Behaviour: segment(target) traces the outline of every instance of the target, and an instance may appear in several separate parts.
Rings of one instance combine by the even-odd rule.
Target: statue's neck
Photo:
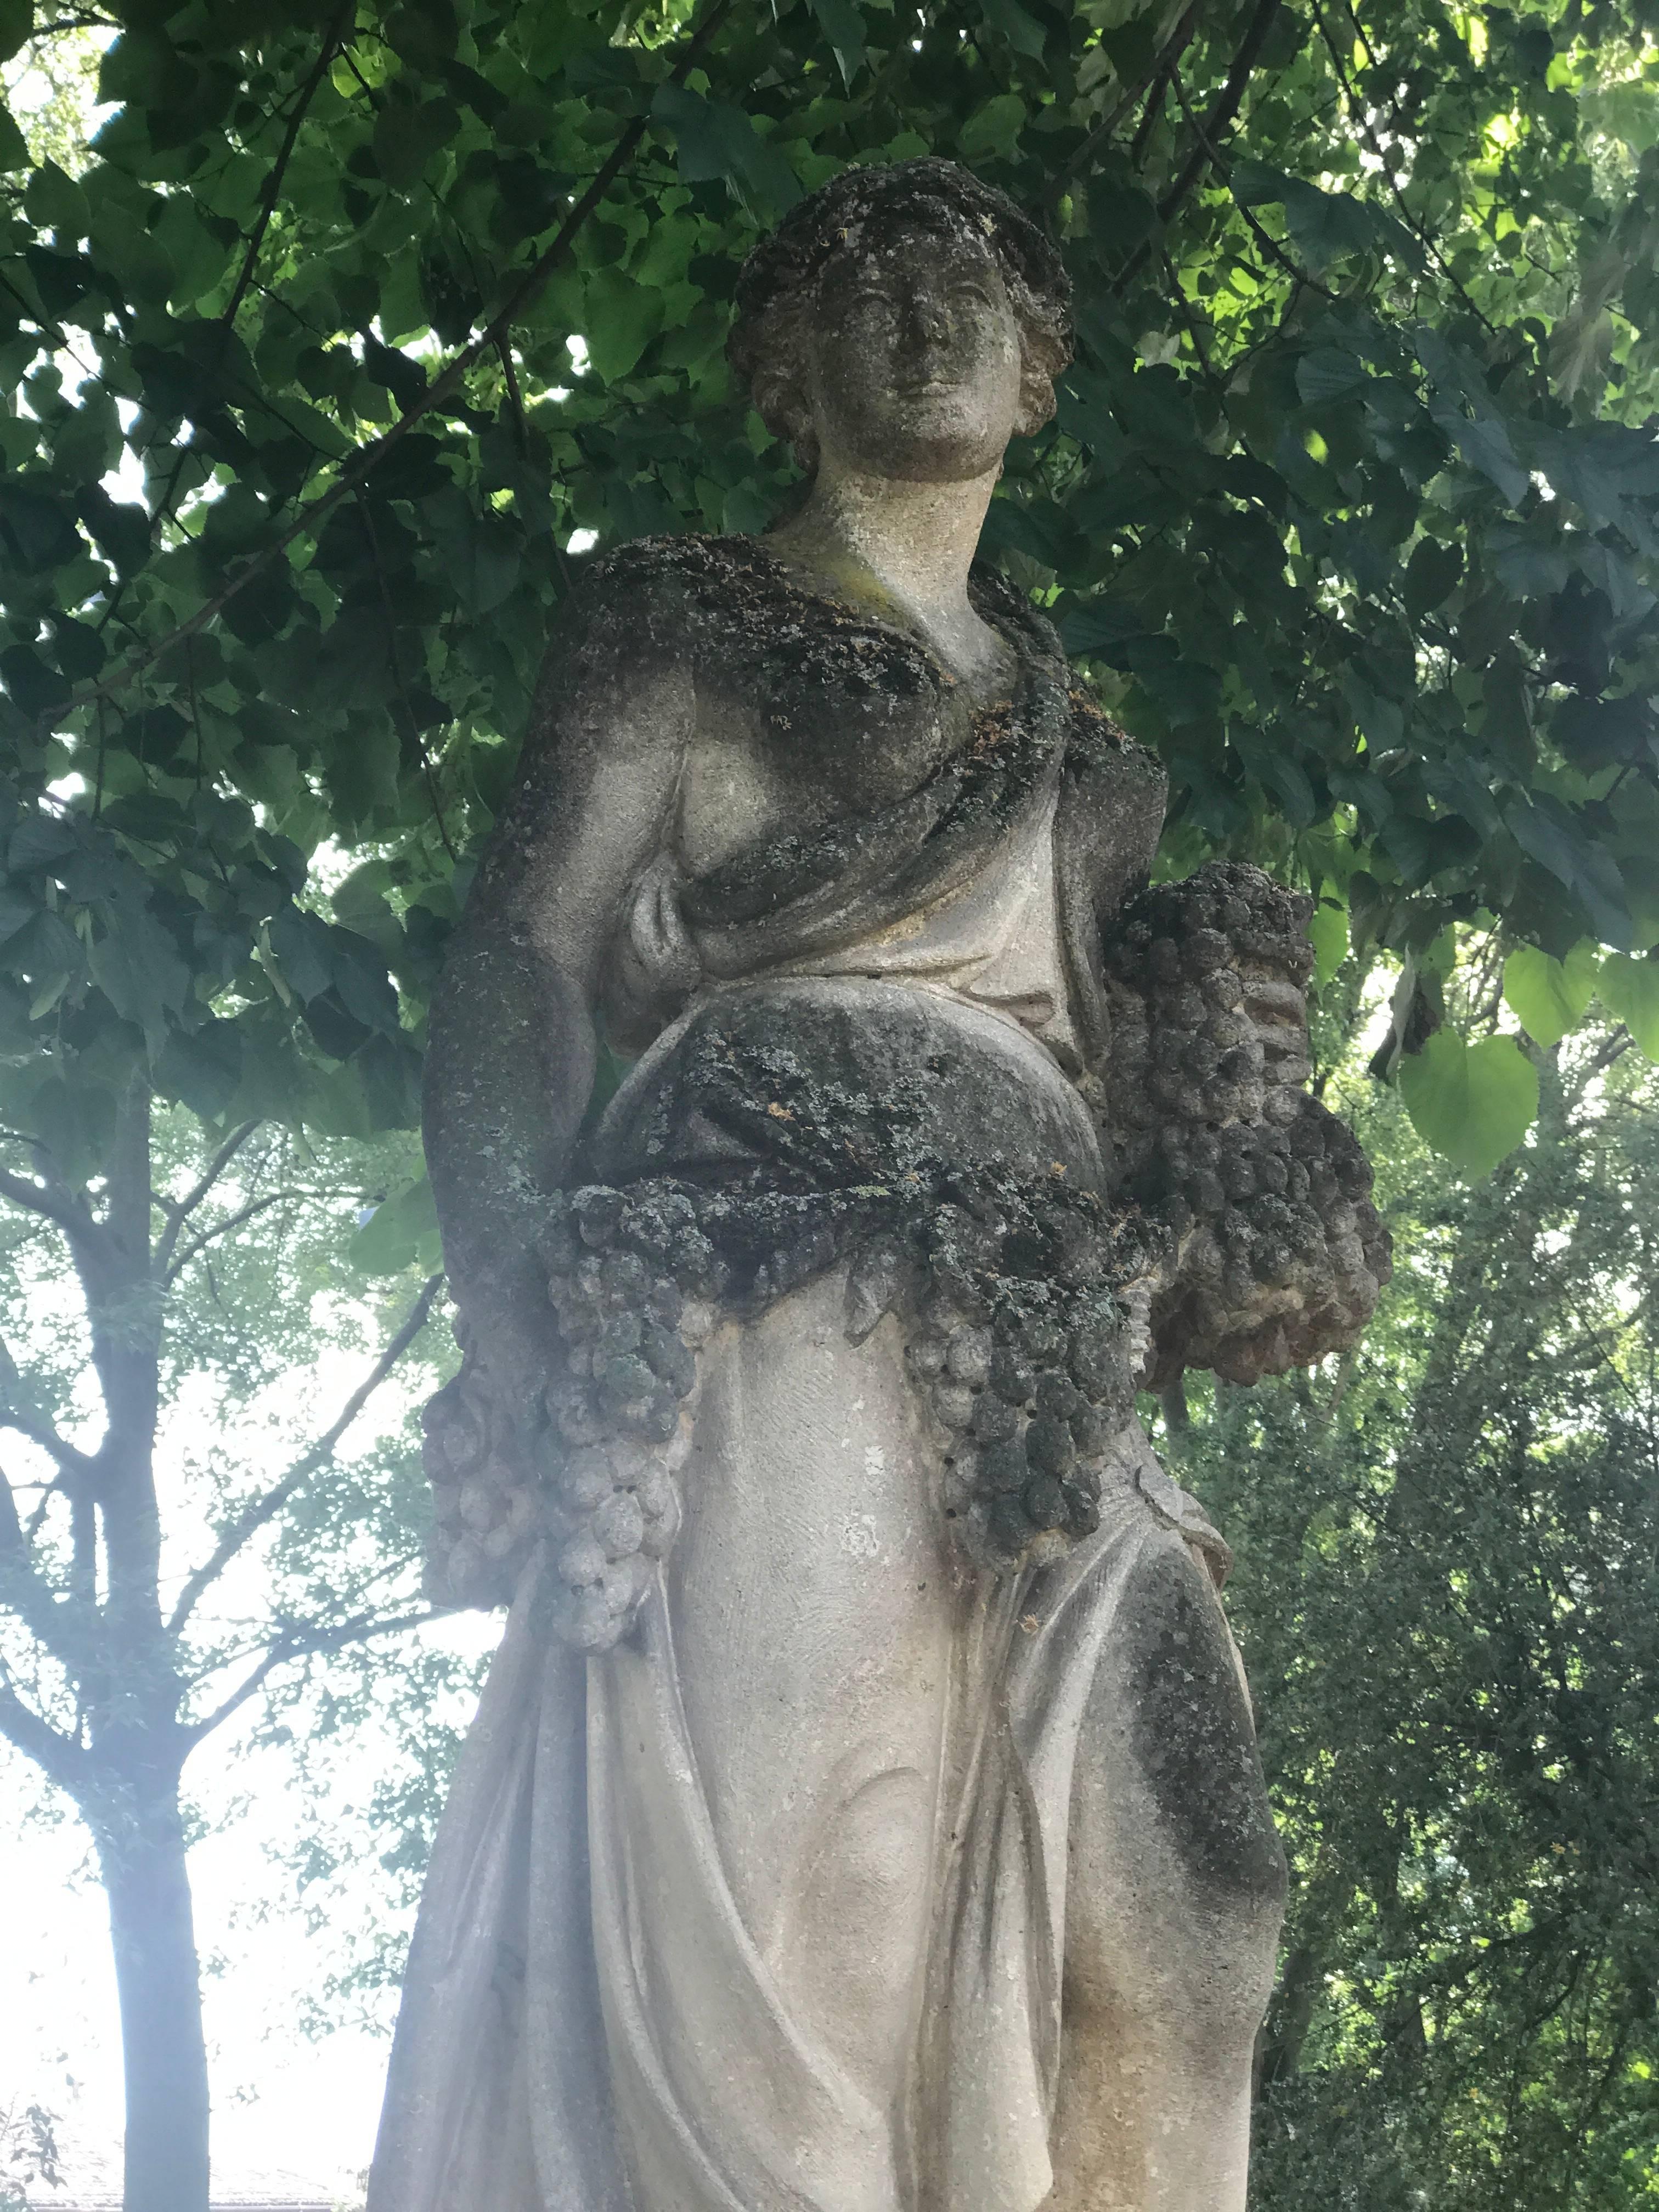
[[[805,506],[773,534],[769,543],[787,562],[817,572],[846,595],[885,605],[907,626],[919,631],[954,672],[975,684],[993,681],[1003,673],[1008,648],[973,611],[967,592],[968,577],[1000,467],[963,483],[917,483],[863,474],[825,456]]]

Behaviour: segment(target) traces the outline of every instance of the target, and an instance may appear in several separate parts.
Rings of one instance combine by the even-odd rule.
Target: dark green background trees
[[[1266,2211],[1606,2212],[1650,2203],[1659,2189],[1659,1251],[1651,1195],[1659,1164],[1659,1080],[1623,1038],[1599,1024],[1567,1051],[1543,1056],[1539,1138],[1478,1188],[1459,1187],[1418,1143],[1387,1092],[1358,1103],[1400,1255],[1396,1278],[1364,1346],[1322,1375],[1204,1395],[1184,1435],[1183,1467],[1240,1548],[1229,1605],[1249,1665],[1269,1778],[1293,1867],[1292,1905],[1279,1985],[1262,2042],[1254,2203]],[[1352,1060],[1338,1096],[1364,1083]]]

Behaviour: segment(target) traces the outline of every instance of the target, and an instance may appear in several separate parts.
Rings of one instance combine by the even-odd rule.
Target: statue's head
[[[809,474],[826,448],[866,473],[936,483],[969,479],[997,465],[1011,435],[1035,431],[1054,411],[1054,380],[1071,357],[1070,285],[1054,246],[1011,200],[957,164],[927,157],[889,167],[850,169],[804,200],[750,255],[739,276],[729,358],[769,429],[791,441]]]

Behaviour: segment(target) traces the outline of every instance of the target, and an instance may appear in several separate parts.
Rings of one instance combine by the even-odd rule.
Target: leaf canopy
[[[1558,963],[1585,939],[1630,954],[1659,912],[1659,50],[1650,0],[1467,11],[1437,0],[1001,1],[945,11],[840,0],[714,5],[415,0],[390,11],[311,0],[122,0],[100,88],[114,107],[79,165],[11,122],[0,135],[0,374],[18,397],[0,423],[0,1115],[12,1126],[74,1139],[95,1157],[111,1100],[134,1066],[206,1115],[264,1113],[343,1136],[411,1121],[425,992],[507,779],[548,623],[585,550],[647,531],[758,529],[787,494],[793,466],[732,387],[722,355],[737,266],[787,205],[846,165],[933,151],[967,161],[1049,224],[1074,274],[1079,341],[1054,425],[1012,451],[983,548],[1048,608],[1103,699],[1171,769],[1170,868],[1221,848],[1307,880],[1359,948],[1411,953],[1478,916]]]

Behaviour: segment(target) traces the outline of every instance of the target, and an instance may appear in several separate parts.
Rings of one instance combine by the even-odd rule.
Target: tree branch
[[[356,0],[343,0],[324,36],[316,63],[297,95],[277,156],[262,194],[261,206],[230,301],[219,320],[226,326],[231,326],[254,276],[258,260],[305,115],[330,66],[345,25],[355,12]]]
[[[209,626],[241,591],[356,492],[391,450],[452,392],[544,287],[577,233],[601,202],[652,125],[648,112],[631,123],[556,234],[483,330],[428,386],[418,401],[359,455],[329,489],[305,504],[291,525],[260,552],[249,557],[221,591],[173,629],[119,665],[108,677],[74,694],[36,719],[36,729],[43,736],[98,699],[117,696],[179,643]],[[732,2],[717,0],[685,46],[666,82],[680,82]]]
[[[79,1747],[24,1704],[7,1680],[0,1680],[0,1732],[16,1747],[34,1761],[49,1779],[74,1796],[82,1779],[83,1756]]]
[[[1427,252],[1466,307],[1494,339],[1504,335],[1479,307],[1453,271],[1431,231],[1413,216],[1367,112],[1347,75],[1340,50],[1317,0],[1310,0],[1310,11],[1326,46],[1346,108],[1379,165],[1382,176],[1404,224]]]
[[[1193,0],[1150,66],[1123,87],[1117,100],[1060,167],[1044,195],[1050,208],[1056,206],[1072,179],[1085,166],[1096,149],[1109,136],[1145,89],[1154,94],[1188,44],[1202,11],[1203,0]]]
[[[40,1422],[0,1405],[0,1430],[9,1430],[29,1441],[51,1457],[62,1474],[88,1479],[96,1474],[95,1460],[66,1442],[51,1424]]]
[[[295,1660],[337,1650],[352,1643],[405,1630],[449,1616],[447,1608],[428,1607],[402,1615],[381,1618],[371,1614],[361,1615],[331,1628],[283,1632],[272,1647],[239,1686],[204,1717],[183,1728],[187,1748],[192,1748],[254,1696],[275,1671]]]
[[[57,1595],[36,1566],[31,1545],[22,1528],[11,1483],[0,1473],[0,1603],[13,1612],[40,1644],[62,1664],[69,1664],[69,1641],[64,1635],[64,1617]]]
[[[253,1198],[218,1223],[192,1237],[162,1275],[163,1287],[168,1287],[209,1245],[260,1213],[277,1205],[317,1194],[296,1188],[287,1188]]]
[[[202,1176],[184,1198],[177,1201],[161,1200],[159,1204],[169,1224],[156,1246],[155,1262],[159,1272],[167,1270],[184,1224],[210,1194],[221,1176],[252,1133],[262,1125],[257,1119],[247,1121],[231,1132],[216,1150]]]
[[[1237,211],[1266,253],[1290,275],[1298,287],[1309,288],[1328,298],[1335,298],[1334,292],[1299,266],[1269,233],[1252,209],[1237,201]],[[1206,128],[1193,114],[1178,69],[1171,71],[1172,83],[1184,118],[1213,165],[1225,171],[1225,156],[1211,143]]]
[[[1223,86],[1198,133],[1198,142],[1179,176],[1158,205],[1159,220],[1165,224],[1215,157],[1218,140],[1234,121],[1252,72],[1280,4],[1280,0],[1260,0]]]
[[[0,1167],[0,1196],[57,1224],[73,1243],[83,1241],[91,1243],[98,1236],[98,1225],[84,1202],[73,1195],[60,1195],[47,1184],[36,1185],[11,1171]]]
[[[311,1474],[328,1461],[339,1440],[425,1325],[443,1278],[441,1273],[428,1277],[409,1314],[365,1380],[352,1395],[332,1425],[271,1487],[233,1521],[206,1561],[189,1575],[167,1623],[168,1635],[177,1635],[201,1596],[251,1539],[275,1517]]]
[[[1178,177],[1158,204],[1158,223],[1164,228],[1218,154],[1218,139],[1232,125],[1281,0],[1260,0],[1222,87],[1201,125],[1196,128],[1196,143]],[[1152,253],[1150,240],[1139,246],[1112,283],[1113,293],[1121,293]]]

